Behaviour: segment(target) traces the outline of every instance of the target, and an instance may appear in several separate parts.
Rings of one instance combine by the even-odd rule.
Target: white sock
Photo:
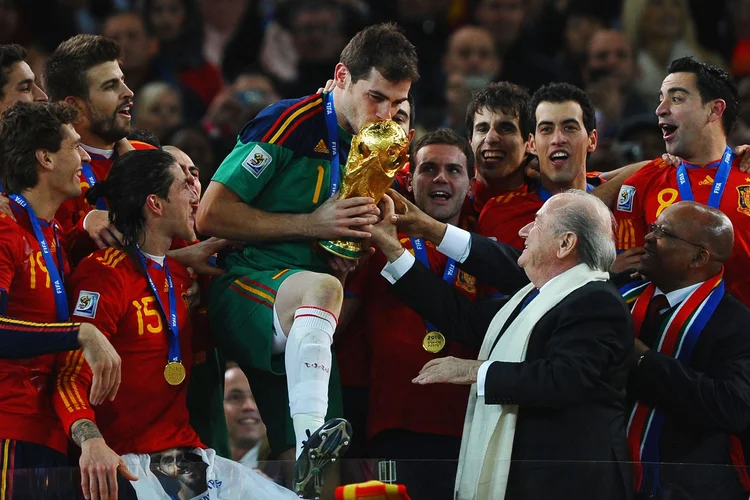
[[[331,346],[337,321],[336,317],[328,311],[313,306],[303,306],[295,311],[295,319],[289,333],[285,353],[285,363],[290,405],[290,412],[293,422],[296,440],[296,453],[297,459],[302,452],[302,441],[307,439],[307,429],[312,433],[323,425],[328,405],[328,386],[332,361]]]

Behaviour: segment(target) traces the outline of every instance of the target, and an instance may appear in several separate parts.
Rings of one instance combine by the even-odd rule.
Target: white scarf
[[[503,500],[506,490],[518,411],[518,405],[485,404],[485,397],[477,397],[477,385],[473,384],[471,390],[464,426],[456,483],[455,498],[459,500],[480,499]],[[593,270],[585,264],[580,264],[558,276],[547,284],[536,298],[525,307],[513,321],[495,344],[498,335],[511,315],[528,294],[535,288],[533,284],[529,284],[518,292],[503,306],[490,323],[477,359],[507,362],[521,362],[525,360],[528,343],[532,330],[544,315],[572,292],[592,281],[606,281],[610,278],[608,273]]]

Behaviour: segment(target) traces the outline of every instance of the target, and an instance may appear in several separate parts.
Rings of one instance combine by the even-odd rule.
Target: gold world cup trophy
[[[408,139],[402,128],[391,119],[366,125],[352,140],[351,147],[344,171],[339,198],[344,199],[355,197],[372,197],[377,204],[392,184],[393,178],[408,160]],[[356,260],[362,256],[361,239],[343,238],[333,241],[324,241],[318,242],[325,250],[345,259]]]

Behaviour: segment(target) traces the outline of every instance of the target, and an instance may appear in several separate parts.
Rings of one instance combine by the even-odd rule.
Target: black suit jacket
[[[750,309],[726,293],[698,338],[690,360],[686,364],[652,349],[647,352],[638,366],[633,369],[628,387],[629,400],[639,400],[662,409],[667,415],[659,445],[661,467],[659,474],[661,490],[657,498],[704,500],[720,499],[724,500],[747,499],[749,494],[743,491],[736,472],[731,466],[729,443],[731,434],[740,435],[750,426]],[[653,347],[657,331],[645,331],[639,336],[649,347]]]
[[[493,363],[488,371],[485,386],[486,402],[490,404],[518,404],[519,410],[506,499],[569,499],[578,498],[605,499],[630,498],[632,487],[631,470],[628,460],[625,435],[626,415],[625,387],[632,358],[633,338],[632,321],[627,307],[617,289],[610,282],[592,282],[573,292],[541,318],[532,332],[525,361],[521,363]],[[492,318],[504,303],[505,299],[484,299],[472,304],[418,262],[391,288],[402,300],[452,339],[480,345]],[[479,278],[475,272],[505,293],[513,293],[511,285],[522,285],[529,281],[515,263],[519,251],[473,234],[471,255],[461,267]],[[521,311],[519,306],[509,321]]]

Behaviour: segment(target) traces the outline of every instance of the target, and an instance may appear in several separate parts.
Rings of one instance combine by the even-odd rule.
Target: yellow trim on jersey
[[[316,99],[293,113],[288,117],[278,130],[271,138],[268,142],[269,144],[273,144],[285,131],[294,121],[299,115],[314,107],[319,105],[322,103],[322,99]]]
[[[7,484],[7,480],[9,472],[8,464],[9,460],[8,461],[9,447],[12,440],[3,440],[3,464],[1,473],[0,494],[0,500],[6,500]]]
[[[58,374],[57,381],[58,391],[68,411],[71,412],[85,409],[87,406],[79,391],[75,383],[82,367],[84,358],[83,359],[82,351],[78,350],[69,352],[63,370]]]
[[[251,287],[237,279],[234,283],[242,288],[247,291],[268,301],[272,304],[275,302],[275,298],[272,296],[262,291],[255,288]]]
[[[37,327],[42,328],[46,327],[53,328],[61,328],[76,327],[80,326],[80,323],[73,322],[57,323],[39,323],[20,320],[15,319],[3,316],[2,319],[2,323],[22,326]]]

